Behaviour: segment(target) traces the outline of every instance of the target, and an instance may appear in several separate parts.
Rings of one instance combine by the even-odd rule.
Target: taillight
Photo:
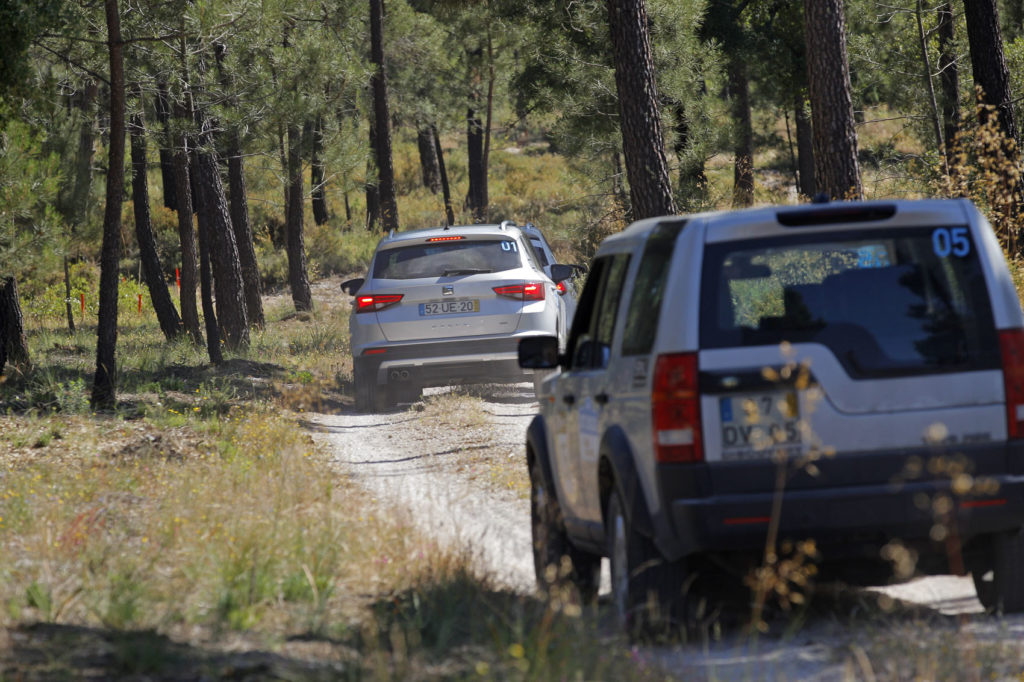
[[[543,283],[537,282],[493,287],[493,291],[498,295],[521,300],[545,300],[545,288]]]
[[[565,282],[558,282],[556,285],[557,291],[559,295],[564,295],[567,291],[567,289],[564,283]]]
[[[356,297],[356,313],[374,312],[382,310],[401,301],[403,294],[380,294],[376,295],[362,295]]]
[[[685,353],[658,356],[655,366],[652,395],[652,419],[655,456],[657,462],[698,462],[703,460],[701,417],[698,384],[698,363],[696,353]]]
[[[1024,438],[1024,329],[1000,330],[999,337],[1003,367],[1006,406],[1007,414],[1007,429],[1009,438]]]

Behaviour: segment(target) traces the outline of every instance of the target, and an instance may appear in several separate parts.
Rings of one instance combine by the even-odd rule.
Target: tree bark
[[[928,51],[928,41],[923,22],[923,0],[917,0],[915,11],[918,30],[918,36],[922,57],[923,75],[929,99],[928,103],[931,109],[933,129],[936,137],[937,151],[941,154],[946,145],[943,136],[942,120],[932,78],[932,72],[931,63]]]
[[[385,232],[398,229],[399,222],[394,175],[386,70],[383,46],[383,0],[370,0],[371,54],[371,61],[374,66],[371,82],[374,102],[374,121],[377,128],[377,165],[379,185],[380,209],[382,228]]]
[[[951,167],[953,163],[954,147],[956,142],[960,124],[959,90],[959,74],[955,44],[955,21],[951,2],[946,2],[938,8],[939,63],[940,85],[943,126],[947,167]]]
[[[238,251],[244,288],[244,295],[247,321],[252,327],[261,328],[266,324],[262,302],[262,284],[255,251],[253,232],[249,215],[244,169],[244,162],[237,130],[233,130],[228,133],[227,151],[230,210],[231,223]]]
[[[325,224],[329,219],[329,215],[325,189],[326,176],[323,158],[323,117],[318,115],[313,123],[311,149],[311,175],[312,207],[314,220],[317,225]]]
[[[5,366],[8,361],[20,372],[25,373],[31,366],[30,355],[24,331],[24,323],[16,281],[13,276],[8,276],[3,279],[3,284],[0,288],[0,374],[4,373]]]
[[[116,359],[118,296],[118,274],[121,234],[121,200],[123,191],[125,143],[125,88],[119,11],[117,0],[104,0],[110,71],[110,120],[107,175],[101,258],[96,364],[90,404],[96,408],[110,408],[116,402]]]
[[[203,341],[196,301],[196,292],[199,276],[197,262],[196,240],[193,219],[193,207],[190,183],[190,169],[187,137],[179,133],[174,141],[173,150],[175,195],[177,203],[178,230],[181,253],[179,302],[183,325],[196,345],[201,345]],[[186,116],[186,107],[178,106],[177,117],[183,120]]]
[[[203,115],[200,146],[195,155],[195,177],[199,192],[199,228],[206,231],[216,293],[216,306],[219,323],[227,348],[234,349],[247,346],[249,342],[249,332],[240,259],[227,201],[219,169],[219,160],[214,146],[211,120]]]
[[[999,19],[997,0],[964,0],[964,7],[974,81],[976,86],[981,88],[980,102],[995,108],[1000,128],[1008,140],[1019,142],[1018,132],[1014,117],[1008,68],[1005,57]],[[979,112],[983,124],[989,115],[984,109]]]
[[[288,171],[289,175],[288,216],[286,231],[290,287],[295,308],[299,311],[312,310],[313,306],[306,262],[303,228],[304,198],[302,173],[301,132],[297,125],[288,125]]]
[[[805,98],[803,93],[798,93],[794,100],[794,114],[797,142],[799,181],[799,193],[806,197],[812,197],[816,194],[815,167],[811,121],[807,111]]]
[[[417,131],[417,142],[421,167],[422,180],[424,187],[428,188],[435,196],[441,189],[439,164],[432,131],[429,126],[420,126]]]
[[[453,225],[455,221],[450,189],[443,152],[436,127],[432,125],[431,131],[435,147],[442,190],[445,209],[446,225]]]
[[[377,149],[377,127],[372,119],[369,125],[369,139],[370,155],[367,160],[366,181],[365,189],[366,219],[365,223],[367,231],[373,231],[376,227],[380,217],[380,197],[378,181],[378,174],[376,169]]]
[[[702,159],[694,158],[690,155],[691,137],[690,124],[685,107],[681,101],[673,100],[667,103],[673,113],[675,138],[673,145],[673,149],[678,165],[678,188],[682,203],[681,210],[686,211],[697,210],[704,204],[707,188],[707,179]]]
[[[68,256],[66,254],[63,259],[64,278],[65,290],[65,307],[66,317],[68,324],[69,332],[74,335],[75,329],[74,316],[73,314],[71,292],[71,284],[69,262]]]
[[[206,335],[208,355],[212,364],[219,365],[223,363],[223,355],[221,347],[221,332],[214,306],[213,299],[210,254],[210,225],[202,217],[204,199],[200,199],[196,204],[200,207],[198,211],[199,218],[198,224],[199,269],[200,275],[200,291]]]
[[[488,199],[486,195],[486,172],[483,161],[483,126],[474,108],[470,107],[467,111],[467,147],[469,186],[466,203],[471,213],[473,222],[478,223],[485,222],[488,218]]]
[[[167,339],[171,340],[182,332],[181,321],[172,299],[163,275],[150,215],[147,170],[145,126],[144,116],[141,111],[132,116],[130,129],[131,134],[132,188],[136,234],[143,270],[152,303],[162,331]]]
[[[155,108],[157,121],[161,126],[165,134],[165,144],[161,145],[159,152],[163,197],[163,205],[170,210],[177,211],[177,204],[175,192],[173,146],[169,129],[171,114],[168,95],[167,84],[161,81],[158,85],[155,100]]]
[[[813,150],[815,162],[815,180],[818,191],[823,192],[833,199],[860,199],[863,195],[858,160],[845,32],[845,20],[842,0],[804,0],[808,77],[812,117]]]
[[[729,79],[732,101],[732,115],[735,127],[734,150],[734,174],[733,207],[747,207],[753,205],[754,191],[753,152],[753,135],[749,91],[749,82],[745,61],[735,57],[728,60]]]
[[[626,170],[630,190],[631,208],[634,220],[661,215],[674,214],[676,210],[670,182],[658,104],[658,98],[644,0],[608,0],[609,21]]]

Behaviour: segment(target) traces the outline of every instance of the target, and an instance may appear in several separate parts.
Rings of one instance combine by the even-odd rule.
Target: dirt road
[[[500,472],[523,468],[523,436],[536,407],[531,386],[524,384],[485,393],[481,399],[445,400],[384,415],[343,414],[313,416],[317,437],[331,450],[336,465],[397,514],[403,514],[440,543],[470,553],[476,566],[507,586],[527,594],[534,589],[528,499],[524,486],[505,482]],[[891,587],[847,591],[769,635],[754,639],[742,634],[710,632],[693,645],[637,649],[635,654],[685,679],[745,680],[750,679],[827,680],[885,677],[918,658],[910,670],[927,674],[934,658],[928,647],[975,655],[979,646],[1004,658],[995,670],[1017,674],[1024,666],[1024,617],[997,619],[983,614],[969,577],[939,576]]]

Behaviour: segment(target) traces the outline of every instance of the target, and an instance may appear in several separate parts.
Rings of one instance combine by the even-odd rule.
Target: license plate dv
[[[735,395],[720,398],[722,459],[732,461],[768,458],[781,451],[788,455],[795,455],[801,453],[801,431],[799,421],[799,405],[796,391],[776,391],[764,393]]]
[[[480,304],[479,299],[468,299],[464,300],[455,300],[431,302],[423,303],[419,304],[419,315],[424,316],[458,314],[467,314],[480,312]]]

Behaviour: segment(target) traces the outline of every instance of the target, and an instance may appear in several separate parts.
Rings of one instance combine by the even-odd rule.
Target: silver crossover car
[[[567,325],[564,303],[556,285],[570,276],[574,269],[567,265],[553,265],[550,277],[543,269],[528,236],[508,220],[500,225],[453,226],[394,233],[380,240],[366,277],[344,282],[341,289],[354,297],[350,326],[357,407],[363,411],[388,409],[397,403],[415,400],[424,387],[469,383],[525,381],[533,377],[518,366],[516,349],[521,338],[542,335],[564,339]]]

